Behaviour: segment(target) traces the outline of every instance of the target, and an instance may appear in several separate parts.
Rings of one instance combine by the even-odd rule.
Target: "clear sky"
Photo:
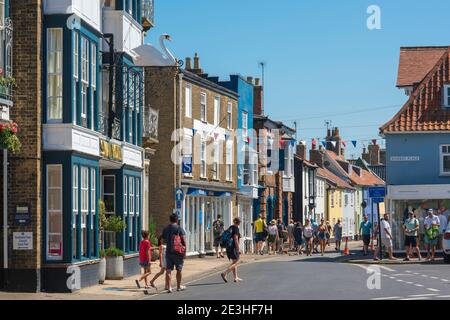
[[[257,62],[266,61],[266,114],[291,126],[296,118],[298,125],[298,139],[310,142],[312,138],[322,138],[326,135],[324,121],[331,120],[333,126],[339,126],[344,140],[358,140],[358,148],[354,148],[348,142],[347,157],[359,155],[363,144],[368,144],[371,139],[378,138],[378,128],[395,114],[406,100],[404,93],[395,87],[398,66],[399,50],[400,46],[450,45],[450,0],[407,1],[403,0],[277,0],[155,0],[155,17],[156,27],[150,31],[146,41],[158,45],[158,37],[163,33],[171,34],[173,42],[168,46],[177,58],[182,59],[198,51],[202,69],[211,75],[217,75],[224,79],[230,74],[238,73],[244,76],[258,77],[262,74]],[[369,15],[365,12],[370,5],[378,5],[381,9],[381,30],[369,30],[365,24]]]

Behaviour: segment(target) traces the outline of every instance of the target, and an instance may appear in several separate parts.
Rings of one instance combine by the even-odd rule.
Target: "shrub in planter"
[[[106,262],[106,279],[111,280],[119,280],[123,279],[123,260],[124,252],[121,250],[117,248],[112,247],[105,250]]]

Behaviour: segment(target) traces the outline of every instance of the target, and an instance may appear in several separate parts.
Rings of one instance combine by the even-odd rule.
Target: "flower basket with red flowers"
[[[17,123],[13,122],[5,124],[0,124],[0,149],[6,149],[12,153],[16,153],[20,151],[21,145],[20,141],[17,136],[18,128],[18,127]]]

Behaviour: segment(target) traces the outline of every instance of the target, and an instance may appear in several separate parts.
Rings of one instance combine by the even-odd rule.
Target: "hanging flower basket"
[[[21,145],[21,144],[17,136],[18,129],[18,125],[16,123],[12,122],[13,123],[1,124],[0,125],[0,149],[6,149],[11,152],[16,153],[20,151]]]

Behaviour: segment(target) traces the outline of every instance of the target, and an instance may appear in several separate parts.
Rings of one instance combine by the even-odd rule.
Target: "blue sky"
[[[297,119],[299,140],[308,140],[325,136],[324,120],[331,120],[334,126],[339,126],[344,140],[358,140],[358,148],[347,147],[346,156],[358,155],[361,146],[378,137],[378,127],[391,118],[406,100],[406,96],[395,87],[400,46],[450,45],[449,1],[363,0],[342,1],[330,0],[270,0],[156,0],[155,15],[156,27],[150,31],[146,41],[157,45],[160,34],[169,33],[174,39],[169,46],[174,55],[180,59],[199,53],[202,68],[209,74],[227,78],[229,74],[238,73],[244,76],[258,77],[262,73],[257,62],[266,61],[266,114],[289,125],[293,125],[293,120]],[[368,30],[366,26],[368,6],[374,4],[381,8],[382,30]]]

